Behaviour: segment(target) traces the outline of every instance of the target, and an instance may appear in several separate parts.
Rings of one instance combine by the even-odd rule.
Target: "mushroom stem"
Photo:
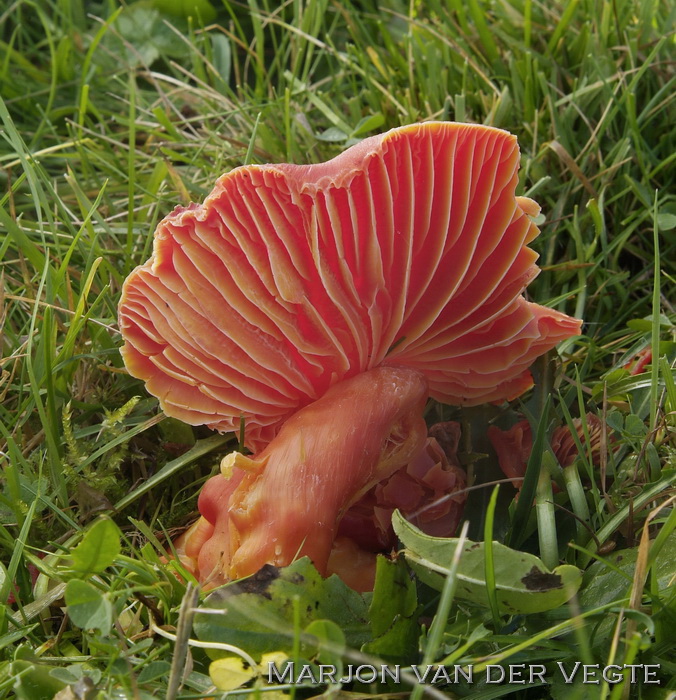
[[[309,556],[321,573],[326,574],[328,560],[340,521],[346,510],[375,484],[390,476],[417,456],[426,443],[427,429],[422,414],[428,391],[426,379],[419,371],[398,367],[379,367],[338,383],[313,403],[300,410],[285,422],[279,433],[263,451],[251,458],[228,457],[225,463],[232,468],[232,477],[215,476],[206,484],[199,501],[200,512],[212,527],[210,537],[207,525],[197,529],[201,537],[197,576],[210,586],[254,573],[266,563],[283,566],[304,555]]]

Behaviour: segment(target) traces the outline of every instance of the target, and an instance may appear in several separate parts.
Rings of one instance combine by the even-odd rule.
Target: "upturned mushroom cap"
[[[255,451],[263,447],[292,413],[323,395],[334,383],[383,364],[405,366],[425,374],[433,399],[452,404],[473,404],[517,397],[533,383],[527,366],[556,343],[579,332],[580,321],[527,301],[521,293],[538,272],[535,253],[526,246],[539,232],[531,218],[540,210],[531,200],[515,196],[520,155],[514,135],[484,126],[450,123],[426,123],[399,128],[365,140],[327,163],[315,165],[254,165],[238,168],[222,176],[204,203],[174,210],[157,227],[152,258],[126,279],[119,311],[125,365],[131,374],[144,380],[168,415],[223,431],[237,430],[245,417],[247,445]]]

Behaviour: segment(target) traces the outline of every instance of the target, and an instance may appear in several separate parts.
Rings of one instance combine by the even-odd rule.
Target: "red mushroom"
[[[526,301],[521,292],[538,272],[535,253],[526,246],[539,232],[531,218],[540,210],[532,200],[515,196],[519,155],[515,137],[496,128],[452,123],[426,123],[397,129],[364,141],[323,165],[246,165],[222,176],[203,204],[176,209],[158,225],[152,258],[127,278],[120,306],[120,326],[126,342],[121,351],[130,374],[143,379],[168,415],[223,431],[237,430],[244,416],[250,458],[235,453],[226,459],[224,474],[207,483],[198,502],[203,517],[184,544],[201,580],[216,583],[253,573],[265,563],[285,565],[306,553],[325,574],[342,515],[372,487],[413,462],[424,448],[427,434],[421,411],[428,395],[442,402],[468,405],[514,398],[531,386],[530,363],[558,342],[578,333],[581,321]]]
[[[489,426],[487,434],[497,455],[500,468],[517,490],[521,489],[533,445],[532,431],[528,420],[521,420],[506,431],[494,426]],[[562,468],[570,467],[578,456],[578,448],[570,428],[566,426],[559,426],[551,434],[550,445],[553,453]],[[601,460],[602,444],[612,441],[606,436],[604,440],[604,424],[595,414],[587,413],[585,419],[589,441],[588,448],[592,463],[598,466]],[[587,445],[582,418],[573,418],[572,423],[582,447]]]

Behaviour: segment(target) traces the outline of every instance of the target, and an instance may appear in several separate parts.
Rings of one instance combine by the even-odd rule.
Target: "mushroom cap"
[[[558,342],[579,332],[580,321],[527,301],[521,293],[538,272],[535,253],[526,246],[540,232],[531,219],[540,209],[532,200],[515,196],[520,155],[515,137],[503,130],[477,125],[431,122],[398,128],[361,142],[326,163],[311,165],[249,165],[222,175],[203,204],[177,208],[157,226],[152,257],[126,279],[119,309],[120,326],[125,342],[121,352],[130,374],[144,380],[167,414],[194,425],[205,424],[222,432],[236,430],[245,417],[247,445],[257,451],[274,436],[285,419],[326,392],[334,383],[383,364],[403,365],[423,372],[433,398],[446,403],[468,405],[514,398],[531,386],[530,363]]]

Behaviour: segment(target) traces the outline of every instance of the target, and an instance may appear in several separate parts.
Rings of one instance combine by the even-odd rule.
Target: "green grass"
[[[401,124],[430,119],[469,121],[503,127],[518,135],[522,151],[521,189],[543,205],[542,235],[534,242],[544,271],[528,290],[529,298],[585,319],[584,333],[534,368],[537,386],[508,410],[432,407],[430,415],[464,422],[464,454],[478,485],[501,477],[485,435],[488,419],[507,427],[520,411],[544,440],[555,425],[566,425],[590,412],[607,425],[613,440],[597,465],[581,443],[575,467],[559,476],[547,452],[534,450],[523,490],[536,498],[509,505],[515,493],[508,483],[492,501],[492,486],[474,489],[468,506],[470,539],[483,540],[484,532],[555,565],[562,561],[590,570],[572,601],[546,613],[510,615],[492,599],[489,607],[453,598],[454,576],[440,594],[418,583],[414,659],[466,665],[513,663],[661,664],[662,686],[620,684],[568,685],[551,670],[548,688],[475,684],[434,691],[478,698],[665,698],[676,692],[676,667],[670,654],[676,622],[673,489],[676,478],[673,285],[676,254],[674,8],[665,0],[633,0],[536,3],[531,0],[397,2],[307,0],[228,2],[86,2],[82,0],[17,0],[0,8],[0,480],[0,602],[13,590],[17,603],[0,606],[0,697],[49,698],[69,684],[93,688],[88,698],[206,697],[211,684],[205,652],[190,645],[192,609],[186,588],[160,560],[172,531],[192,521],[198,488],[237,441],[166,419],[140,383],[125,373],[119,354],[116,307],[125,275],[149,256],[154,226],[173,206],[203,199],[220,173],[246,162],[321,162],[356,140]],[[100,562],[82,565],[90,528],[102,513],[115,520]],[[633,376],[622,366],[647,347],[654,355],[644,372]],[[288,628],[295,659],[303,652],[299,623]],[[180,663],[190,648],[192,673],[182,683]],[[546,470],[553,470],[560,490],[552,495]],[[168,10],[195,6],[192,18]],[[625,552],[621,561],[609,554],[611,546]],[[494,579],[490,549],[485,574]],[[347,645],[345,659],[362,658]]]

